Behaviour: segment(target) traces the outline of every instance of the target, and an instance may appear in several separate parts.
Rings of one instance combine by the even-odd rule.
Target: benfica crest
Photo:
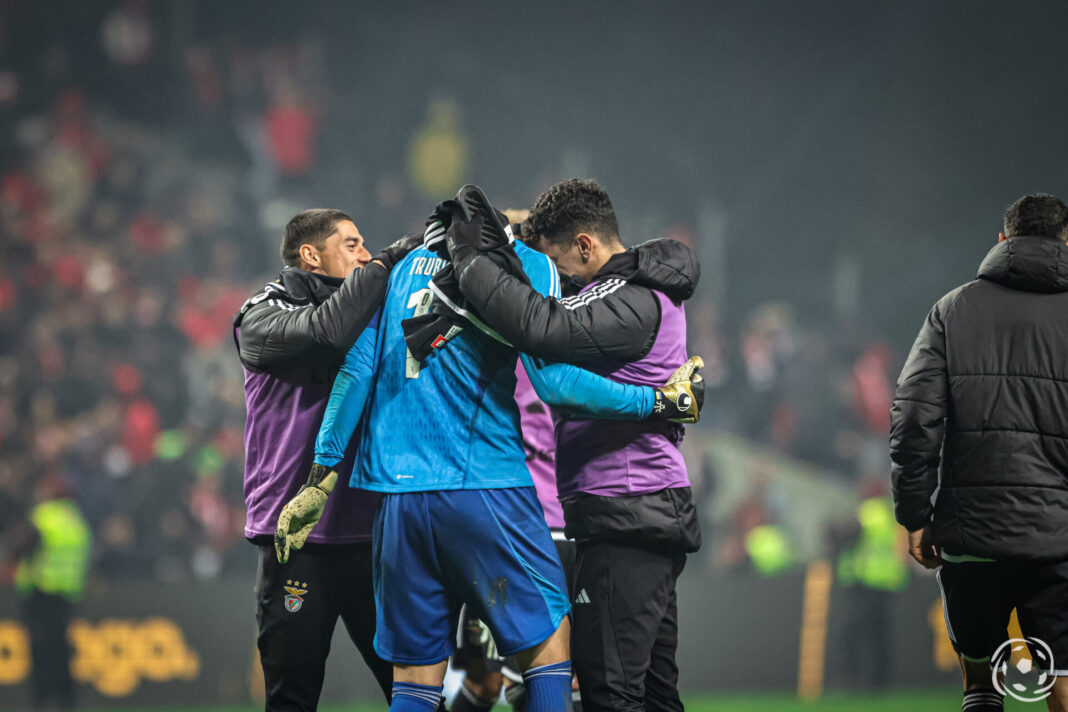
[[[297,613],[302,607],[305,600],[301,597],[308,592],[306,583],[295,582],[290,580],[286,582],[288,585],[283,587],[287,594],[284,600],[286,610],[292,613]]]

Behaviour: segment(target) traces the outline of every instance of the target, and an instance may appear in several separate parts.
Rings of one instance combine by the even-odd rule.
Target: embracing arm
[[[518,349],[533,356],[572,363],[582,363],[605,357],[627,361],[640,357],[654,338],[660,319],[659,303],[651,290],[631,285],[622,280],[606,279],[582,295],[564,300],[544,296],[509,273],[486,256],[481,255],[467,261],[458,273],[460,289],[483,320]]]
[[[571,365],[559,363],[549,363],[521,353],[521,359],[537,395],[551,407],[571,415],[587,418],[630,420],[643,420],[652,413],[655,399],[654,388],[619,383]]]
[[[378,327],[378,318],[377,314],[349,352],[335,380],[315,444],[315,464],[334,467],[342,458],[363,412],[373,381],[373,362],[376,346]]]
[[[270,298],[270,292],[263,292],[261,301],[249,307],[241,319],[238,343],[242,362],[251,368],[268,370],[302,361],[336,359],[352,346],[382,302],[387,286],[389,271],[376,261],[354,271],[331,296],[320,304],[298,307]]]

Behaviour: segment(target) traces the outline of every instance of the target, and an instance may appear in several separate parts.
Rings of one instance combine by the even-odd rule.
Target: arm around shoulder
[[[470,261],[459,276],[461,290],[481,317],[503,337],[523,352],[536,357],[572,363],[586,363],[603,357],[632,360],[640,355],[655,335],[660,320],[659,303],[650,290],[629,285],[622,281],[610,291],[562,300],[544,296],[485,257],[480,256]]]
[[[354,271],[331,296],[318,305],[297,305],[278,299],[266,299],[248,308],[241,320],[237,339],[241,360],[246,366],[260,370],[268,370],[301,362],[316,362],[336,359],[350,349],[382,302],[388,282],[389,272],[381,265],[374,263]]]

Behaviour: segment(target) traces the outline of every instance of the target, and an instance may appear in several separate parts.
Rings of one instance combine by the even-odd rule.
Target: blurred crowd
[[[776,301],[759,305],[743,317],[737,330],[722,329],[714,304],[700,302],[689,312],[690,350],[705,357],[709,392],[698,436],[729,431],[750,441],[758,455],[745,472],[721,473],[704,448],[690,449],[691,472],[705,511],[712,511],[719,478],[729,474],[745,479],[744,489],[726,515],[705,523],[713,546],[703,555],[713,566],[731,570],[759,570],[764,567],[752,554],[753,541],[764,541],[784,568],[799,563],[797,533],[790,525],[795,505],[780,486],[774,460],[794,460],[824,472],[829,486],[848,492],[858,500],[889,495],[889,457],[887,448],[894,383],[904,354],[895,354],[884,340],[851,322],[821,328],[805,325],[790,305]],[[851,542],[842,532],[856,532],[856,520],[849,511],[842,518],[825,521],[826,537],[815,549],[820,555],[832,557]],[[812,557],[814,547],[804,547]]]
[[[887,476],[889,463],[887,449],[894,384],[901,356],[894,354],[887,343],[859,328],[839,324],[820,328],[804,325],[789,304],[774,302],[759,305],[743,317],[737,331],[725,333],[714,303],[699,300],[689,311],[690,350],[703,355],[707,364],[706,373],[716,406],[708,410],[706,419],[717,427],[734,431],[779,453],[804,460],[853,479]]]
[[[247,295],[251,261],[242,243],[248,235],[230,199],[236,177],[224,167],[191,161],[170,137],[102,111],[76,88],[64,88],[46,110],[24,115],[15,127],[16,150],[7,154],[0,178],[0,223],[6,268],[0,279],[0,448],[0,495],[8,510],[26,506],[38,480],[61,477],[76,496],[96,534],[97,570],[104,575],[152,575],[167,579],[218,573],[241,533],[240,491],[242,398],[240,373],[233,360],[229,320]]]
[[[42,482],[61,483],[77,499],[94,533],[94,572],[105,577],[150,577],[164,581],[215,577],[254,566],[253,549],[243,543],[242,438],[244,411],[241,371],[231,337],[231,317],[251,291],[275,275],[281,224],[300,208],[315,206],[321,181],[344,174],[348,162],[317,149],[317,137],[345,125],[319,108],[324,94],[322,56],[306,41],[250,46],[231,41],[187,48],[182,58],[182,120],[139,102],[139,87],[159,72],[160,40],[142,3],[128,2],[103,17],[98,38],[125,100],[110,100],[80,86],[69,46],[48,47],[18,71],[0,66],[0,123],[7,144],[0,156],[0,241],[4,268],[0,273],[0,524],[25,512]],[[710,391],[705,418],[689,438],[700,445],[716,430],[730,430],[772,450],[861,481],[887,475],[886,441],[893,377],[901,358],[875,335],[847,325],[812,327],[786,303],[765,303],[745,315],[723,314],[716,301],[701,295],[689,307],[690,351],[704,356]],[[399,231],[420,223],[433,196],[460,182],[472,155],[455,102],[427,95],[425,116],[408,128],[408,162],[361,181],[364,189],[347,209],[380,225],[389,218]],[[774,487],[763,482],[725,524],[712,561],[731,568],[744,558],[730,539],[776,519]],[[707,499],[715,494],[717,474],[698,449],[691,448],[693,476]],[[372,247],[386,244],[390,235],[366,235]],[[701,249],[692,229],[679,235]]]

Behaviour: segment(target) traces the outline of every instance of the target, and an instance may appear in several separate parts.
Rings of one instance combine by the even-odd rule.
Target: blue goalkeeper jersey
[[[526,463],[515,393],[516,351],[485,326],[469,323],[444,347],[433,352],[421,365],[410,357],[403,337],[402,320],[426,311],[431,301],[430,280],[446,263],[423,247],[412,252],[393,269],[383,306],[348,354],[335,382],[316,444],[316,462],[330,466],[340,460],[358,421],[361,441],[350,486],[376,491],[391,492],[501,488],[533,485]],[[642,419],[651,412],[654,397],[652,388],[616,383],[569,365],[547,363],[523,355],[524,363],[540,396],[551,405],[594,418]],[[560,297],[559,275],[548,257],[517,242],[514,247],[533,288],[550,297]]]

